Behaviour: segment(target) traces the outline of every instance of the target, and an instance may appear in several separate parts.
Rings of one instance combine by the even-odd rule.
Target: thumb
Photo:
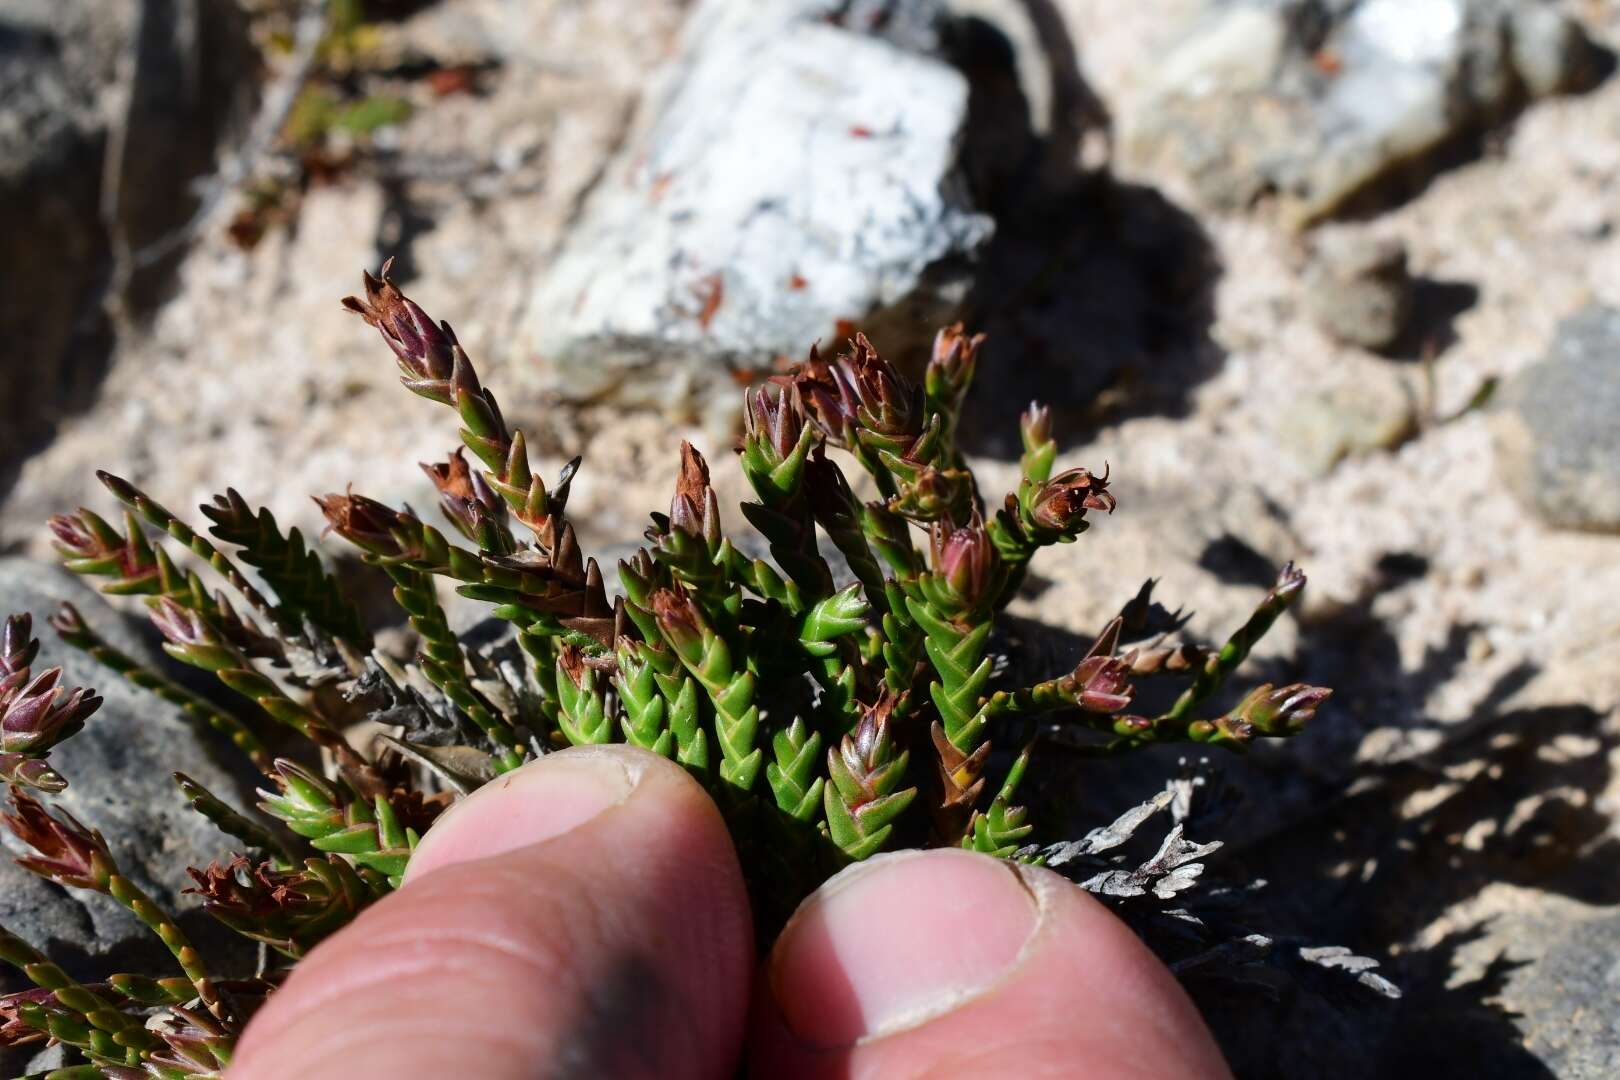
[[[854,1078],[994,1076],[1219,1080],[1230,1075],[1200,1018],[1171,975],[1124,924],[1086,892],[1054,873],[955,849],[883,855],[843,871],[802,905],[776,943],[760,992],[751,1039],[752,1076]]]
[[[618,746],[561,751],[499,778],[453,807],[436,823],[413,856],[405,885],[313,951],[247,1026],[230,1072],[231,1080],[419,1076],[534,1077],[711,1077],[734,1070],[743,1030],[753,958],[753,933],[744,886],[725,824],[708,796],[678,765],[644,751]]]

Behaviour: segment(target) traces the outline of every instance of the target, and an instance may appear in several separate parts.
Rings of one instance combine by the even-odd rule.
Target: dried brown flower
[[[1100,478],[1082,467],[1068,470],[1055,476],[1041,487],[1035,497],[1030,511],[1032,519],[1038,527],[1061,533],[1070,533],[1077,529],[1089,509],[1112,513],[1116,507],[1116,499],[1107,489],[1109,481],[1108,468]]]
[[[111,855],[100,832],[85,827],[64,810],[54,815],[39,802],[14,786],[10,790],[13,813],[0,815],[0,820],[25,845],[36,853],[17,859],[19,864],[32,872],[64,886],[104,891],[111,872]]]

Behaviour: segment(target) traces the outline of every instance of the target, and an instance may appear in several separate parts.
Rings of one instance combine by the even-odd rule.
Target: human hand
[[[229,1073],[231,1080],[416,1077],[547,1078],[727,1078],[745,1061],[750,1075],[777,1077],[1070,1076],[1199,1080],[1229,1076],[1208,1031],[1171,975],[1105,907],[1055,873],[954,850],[896,853],[851,866],[804,903],[756,973],[754,935],[743,880],[722,816],[699,785],[674,763],[640,750],[614,745],[557,752],[491,783],[446,813],[415,852],[404,886],[311,953],[248,1026]]]

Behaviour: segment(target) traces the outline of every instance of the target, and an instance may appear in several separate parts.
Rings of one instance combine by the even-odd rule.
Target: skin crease
[[[679,766],[631,747],[578,748],[553,754],[481,789],[440,819],[416,853],[404,886],[311,953],[247,1028],[228,1076],[233,1080],[446,1076],[492,1078],[731,1077],[745,1053],[749,1076],[854,1078],[1012,1076],[1215,1080],[1229,1075],[1199,1017],[1169,973],[1103,905],[1056,874],[949,849],[881,856],[841,873],[801,907],[766,962],[757,964],[746,892],[724,821],[703,790]]]

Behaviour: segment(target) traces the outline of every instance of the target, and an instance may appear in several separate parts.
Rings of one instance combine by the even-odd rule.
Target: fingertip
[[[773,952],[768,978],[789,1026],[808,1044],[824,1048],[849,1045],[921,1023],[984,991],[1011,968],[1037,924],[1039,909],[1012,865],[961,851],[910,851],[881,856],[851,867],[829,882],[788,922]]]
[[[457,802],[436,821],[413,854],[405,875],[408,884],[442,867],[494,856],[543,842],[569,832],[612,807],[623,803],[648,775],[669,784],[661,765],[689,781],[684,772],[664,759],[636,748],[617,745],[580,747],[552,753],[498,777]]]
[[[1228,1076],[1206,1028],[1175,980],[1128,928],[1088,894],[1057,874],[962,852],[940,850],[872,860],[805,903],[777,944],[755,1003],[749,1055],[755,1074],[786,1077],[976,1075],[981,1067],[997,1075],[1071,1075],[1077,1067],[1096,1077],[1173,1075],[1195,1080]]]
[[[312,952],[249,1025],[239,1048],[232,1077],[345,1077],[363,1075],[474,1075],[493,1078],[533,1076],[537,1067],[569,1062],[567,1075],[707,1077],[732,1069],[741,1040],[753,957],[753,932],[745,890],[725,822],[702,788],[674,763],[632,748],[614,747],[555,753],[486,786],[445,814],[417,849],[406,884]]]

